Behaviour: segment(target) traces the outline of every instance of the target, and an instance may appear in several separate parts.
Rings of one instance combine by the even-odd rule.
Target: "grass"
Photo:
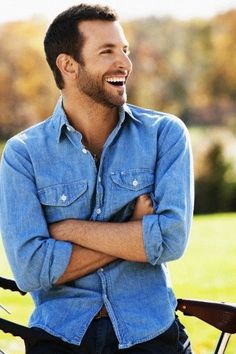
[[[29,294],[22,296],[18,295],[18,293],[4,290],[0,289],[0,304],[4,306],[11,314],[7,314],[1,307],[0,310],[0,316],[6,319],[23,325],[27,325],[30,314],[33,308],[33,303]],[[22,340],[9,334],[5,334],[0,330],[0,348],[4,353],[9,354],[24,354],[24,344]],[[8,264],[3,248],[1,239],[0,243],[1,265],[0,276],[8,278],[13,279],[13,277],[8,265]]]
[[[236,220],[236,214],[217,214],[205,216],[195,216],[189,246],[187,251],[182,259],[170,264],[170,270],[172,277],[174,290],[178,298],[183,298],[207,299],[213,301],[236,302],[236,279],[235,264],[236,244],[235,240]],[[189,317],[185,317],[181,315],[181,319],[186,327],[192,341],[195,354],[212,354],[214,350],[219,333],[219,331],[199,320]],[[0,309],[2,317],[25,325],[33,307],[31,299],[29,295],[22,297],[8,291],[0,290],[0,303],[13,313],[8,316],[4,311]],[[8,354],[21,354],[25,351],[21,340],[0,332],[0,348]],[[1,260],[1,267],[0,276],[12,277],[1,245],[0,244]],[[236,335],[231,338],[226,354],[235,354],[236,342]]]
[[[219,214],[204,216],[195,216],[189,246],[187,251],[183,258],[177,262],[170,263],[170,269],[173,281],[173,285],[177,298],[207,299],[213,301],[236,302],[236,280],[235,263],[236,245],[235,240],[236,214]],[[196,354],[208,354],[213,353],[213,349],[219,334],[219,331],[212,327],[197,319],[184,317],[180,316],[188,330]],[[236,336],[232,336],[226,354],[235,354],[236,342]]]

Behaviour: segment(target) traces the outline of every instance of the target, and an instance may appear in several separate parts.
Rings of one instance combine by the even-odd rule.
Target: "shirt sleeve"
[[[145,249],[148,261],[151,265],[161,264],[181,257],[186,247],[190,231],[193,212],[194,197],[192,156],[188,131],[182,121],[176,118],[171,118],[165,125],[158,138],[158,147],[154,191],[151,196],[156,214],[144,216],[142,224]]]
[[[14,138],[7,143],[2,157],[0,171],[0,224],[3,241],[7,256],[15,278],[18,285],[22,290],[27,291],[39,290],[41,288],[50,288],[64,272],[68,264],[72,250],[72,245],[69,243],[52,239],[49,234],[47,225],[41,205],[38,199],[33,167],[24,141]]]

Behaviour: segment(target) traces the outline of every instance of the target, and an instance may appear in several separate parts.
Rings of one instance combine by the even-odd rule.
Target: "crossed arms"
[[[44,167],[37,163],[32,163],[38,154],[30,156],[28,150],[33,151],[31,139],[18,137],[13,139],[7,144],[3,155],[1,167],[0,200],[1,209],[0,216],[1,231],[8,258],[19,287],[23,290],[30,291],[49,288],[54,284],[59,284],[82,277],[111,262],[118,258],[135,262],[146,262],[154,266],[177,259],[182,256],[186,246],[191,225],[193,202],[193,180],[191,155],[188,139],[182,128],[172,122],[167,125],[167,132],[164,128],[158,140],[158,159],[156,163],[152,196],[155,210],[142,211],[138,217],[138,199],[132,220],[122,223],[70,220],[48,225],[42,204],[40,199],[35,181],[35,167]],[[43,187],[46,183],[43,176]]]
[[[145,194],[137,199],[133,214],[129,222],[121,223],[98,222],[94,221],[68,220],[49,225],[49,232],[54,239],[58,240],[71,242],[73,245],[71,257],[65,272],[58,280],[56,284],[60,285],[66,282],[77,279],[92,272],[105,265],[119,258],[131,261],[142,262],[147,262],[144,246],[142,231],[142,225],[141,220],[144,215],[152,214],[153,210],[151,198]]]

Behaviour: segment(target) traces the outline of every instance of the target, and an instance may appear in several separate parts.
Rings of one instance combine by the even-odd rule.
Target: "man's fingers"
[[[151,197],[147,194],[146,194],[139,196],[136,200],[136,201],[133,213],[131,220],[140,220],[146,215],[155,213],[154,212],[153,205]]]
[[[139,199],[144,200],[151,199],[149,195],[147,194],[142,194],[144,195],[140,195],[137,199],[138,201]]]
[[[150,196],[146,194],[139,196],[136,201],[136,205],[139,204],[145,204],[145,206],[150,206],[148,205],[152,206],[152,201]]]

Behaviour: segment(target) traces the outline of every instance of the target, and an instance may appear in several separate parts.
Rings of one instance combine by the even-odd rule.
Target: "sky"
[[[236,9],[236,0],[96,0],[86,0],[82,1],[70,0],[41,0],[37,1],[31,0],[2,0],[0,7],[0,23],[11,21],[28,19],[37,16],[43,17],[50,21],[59,13],[69,7],[77,4],[81,2],[106,4],[112,6],[118,13],[121,21],[129,19],[151,16],[171,16],[180,19],[187,20],[191,18],[209,18],[221,12],[224,12],[232,8]]]

